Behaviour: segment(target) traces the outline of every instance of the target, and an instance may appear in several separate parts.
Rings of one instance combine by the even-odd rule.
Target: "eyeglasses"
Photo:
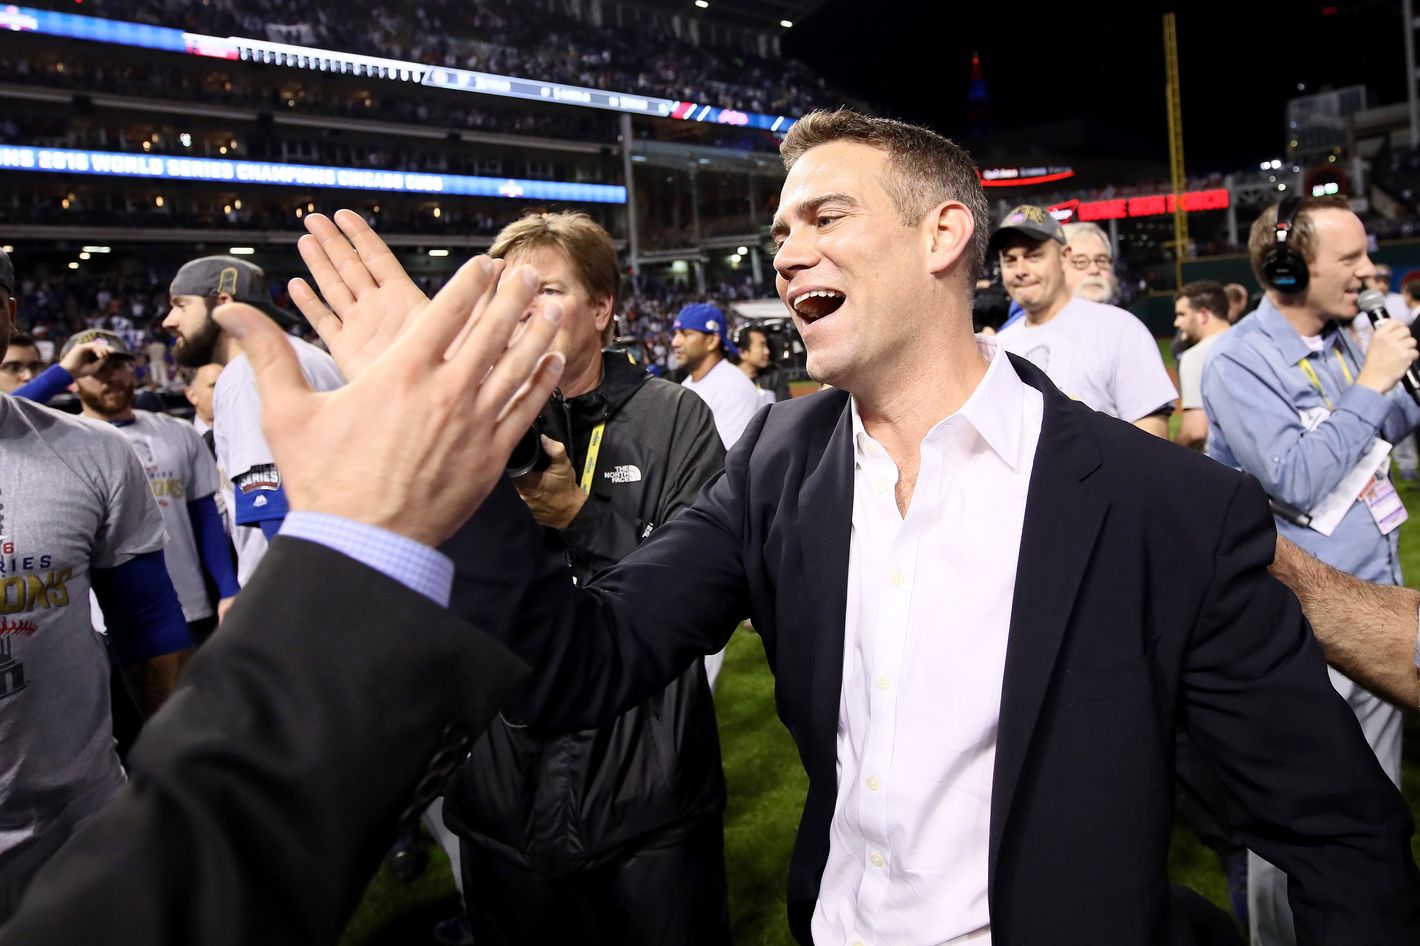
[[[33,374],[37,374],[43,371],[46,366],[45,361],[32,361],[28,362],[8,361],[0,364],[0,371],[15,377],[27,371]]]
[[[1091,257],[1072,253],[1068,258],[1071,265],[1078,270],[1087,270],[1092,262],[1102,270],[1112,270],[1112,257],[1105,255]]]

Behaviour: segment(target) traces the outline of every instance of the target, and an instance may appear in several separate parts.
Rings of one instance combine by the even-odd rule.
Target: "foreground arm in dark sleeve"
[[[509,481],[502,480],[469,523],[443,546],[456,570],[451,608],[504,642],[537,671],[511,704],[518,715],[547,733],[599,727],[664,688],[699,657],[719,651],[749,611],[743,540],[749,459],[769,411],[761,411],[725,460],[725,471],[707,486],[696,503],[656,530],[633,553],[604,572],[586,589],[576,588],[560,552],[547,550],[539,527]]]
[[[34,946],[95,942],[157,946],[172,944],[334,943],[388,845],[403,808],[435,792],[525,669],[501,647],[427,598],[337,552],[302,540],[279,537],[252,582],[255,594],[239,599],[221,629],[193,659],[170,700],[147,725],[130,760],[130,780],[111,805],[82,828],[35,880],[18,916],[0,932],[0,944]]]
[[[1248,847],[1286,872],[1299,943],[1344,943],[1365,946],[1420,942],[1420,879],[1409,847],[1414,824],[1404,800],[1382,770],[1347,705],[1331,687],[1320,650],[1292,593],[1266,573],[1274,554],[1275,532],[1266,500],[1255,480],[1240,482],[1220,529],[1215,556],[1216,566],[1184,668],[1183,711],[1191,737],[1214,761],[1230,796],[1228,820]]]

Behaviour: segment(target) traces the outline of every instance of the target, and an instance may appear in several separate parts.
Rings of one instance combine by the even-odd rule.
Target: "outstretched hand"
[[[239,340],[251,363],[261,397],[263,426],[292,509],[325,512],[384,528],[433,546],[448,538],[468,519],[504,471],[508,457],[554,389],[565,365],[562,355],[548,351],[563,315],[562,306],[551,303],[519,327],[540,282],[530,266],[507,268],[481,255],[465,264],[412,323],[394,333],[378,358],[370,357],[345,387],[317,395],[305,380],[290,342],[269,318],[251,306],[235,303],[217,307],[213,316]]]
[[[308,234],[298,240],[298,250],[329,308],[302,278],[292,279],[288,285],[289,296],[324,342],[346,379],[353,380],[400,335],[406,325],[430,302],[408,275],[388,247],[357,213],[343,209],[335,213],[333,220],[315,212],[304,217]]]

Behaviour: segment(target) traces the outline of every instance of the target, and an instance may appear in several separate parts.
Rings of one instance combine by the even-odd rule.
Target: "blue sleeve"
[[[298,510],[287,517],[280,531],[282,535],[319,544],[345,555],[423,595],[441,607],[448,607],[455,570],[451,559],[441,552],[411,538],[371,525],[329,514]],[[718,440],[712,429],[711,436]]]
[[[91,572],[91,584],[107,623],[109,640],[121,667],[126,668],[150,659],[192,647],[191,638],[175,591],[168,575],[162,550],[154,550],[134,557],[113,568],[95,569]]]
[[[13,391],[12,396],[22,397],[39,404],[46,404],[75,381],[73,376],[60,365],[56,364],[47,368],[29,382]]]
[[[258,524],[264,537],[268,543],[278,534],[285,519],[266,518],[258,521]]]
[[[1259,479],[1268,495],[1300,510],[1311,510],[1362,460],[1396,403],[1366,387],[1352,384],[1339,398],[1330,416],[1308,433],[1288,395],[1271,384],[1269,366],[1233,356],[1231,352],[1214,352],[1206,364],[1203,382],[1204,403],[1210,422],[1221,431],[1241,468]]]
[[[202,566],[216,584],[220,598],[233,597],[239,589],[230,545],[213,494],[188,502],[187,507]]]
[[[234,490],[234,521],[239,525],[255,527],[260,525],[269,540],[289,511],[289,505],[275,464],[266,463],[256,467],[232,478]],[[272,524],[269,533],[266,524],[269,520]]]

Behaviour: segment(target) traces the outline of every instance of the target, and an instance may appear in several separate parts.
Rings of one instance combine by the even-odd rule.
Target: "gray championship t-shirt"
[[[91,626],[89,602],[90,568],[113,568],[140,554],[163,548],[164,528],[142,467],[125,437],[107,425],[75,418],[23,400],[0,394],[0,885],[28,872],[53,845],[54,831],[63,836],[108,801],[124,779],[112,738],[108,661],[103,641]]]
[[[161,514],[167,537],[164,551],[167,570],[179,597],[185,620],[192,622],[212,616],[213,610],[208,597],[187,503],[215,494],[220,486],[216,465],[200,436],[192,426],[169,415],[135,410],[135,420],[128,424],[115,425],[132,445],[143,467]]]

